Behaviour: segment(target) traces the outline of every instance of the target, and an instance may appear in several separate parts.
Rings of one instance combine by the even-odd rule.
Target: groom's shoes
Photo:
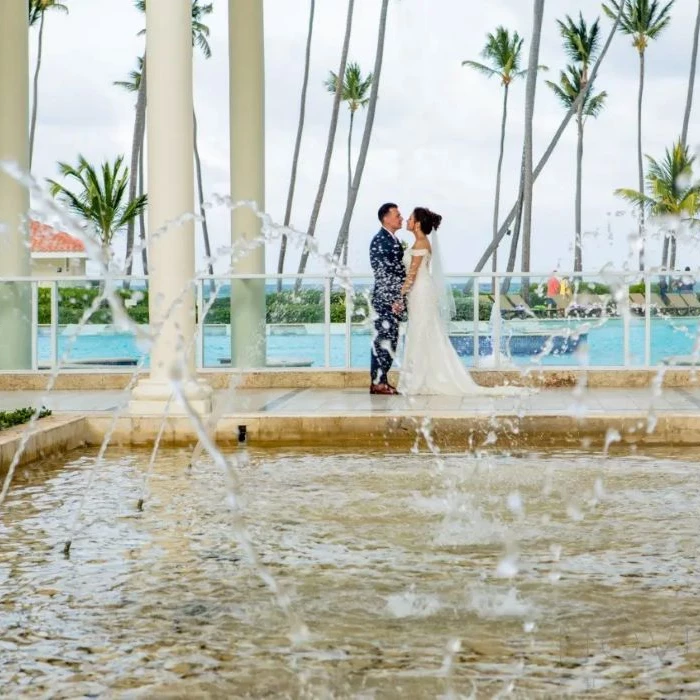
[[[397,389],[388,384],[372,384],[370,387],[370,394],[377,395],[400,395]]]

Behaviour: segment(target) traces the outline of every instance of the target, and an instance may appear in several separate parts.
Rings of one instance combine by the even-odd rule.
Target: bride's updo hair
[[[433,230],[437,230],[442,220],[442,216],[433,212],[427,208],[421,207],[416,207],[413,212],[414,219],[420,224],[421,231],[426,235],[429,235]]]

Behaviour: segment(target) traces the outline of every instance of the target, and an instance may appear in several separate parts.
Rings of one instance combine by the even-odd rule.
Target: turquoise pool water
[[[623,322],[619,319],[611,319],[597,325],[592,322],[587,331],[587,340],[572,354],[512,357],[513,362],[520,366],[624,366],[623,335]],[[652,323],[651,364],[655,365],[670,357],[692,354],[698,327],[698,318],[681,318],[667,319],[653,318]],[[69,354],[69,360],[89,360],[99,358],[140,358],[144,351],[137,346],[132,333],[97,333],[89,327],[84,328],[73,344]],[[267,356],[269,362],[311,361],[313,367],[323,368],[325,364],[324,337],[321,330],[320,334],[292,335],[269,335],[267,341]],[[220,367],[222,359],[230,357],[230,337],[222,333],[211,331],[205,335],[203,363],[205,367]],[[632,319],[630,323],[629,344],[631,366],[644,366],[645,328],[644,319]],[[371,335],[357,331],[351,338],[349,366],[355,368],[369,368]],[[341,368],[346,366],[346,344],[344,335],[331,335],[330,367]],[[48,330],[43,328],[39,330],[38,347],[39,360],[42,365],[50,360],[51,348]],[[63,355],[72,340],[67,335],[59,336],[59,356]],[[468,365],[473,365],[473,356],[466,356],[463,361]],[[551,329],[566,327],[552,324]]]

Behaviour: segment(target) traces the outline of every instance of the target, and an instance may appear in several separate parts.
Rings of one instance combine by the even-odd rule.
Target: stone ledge
[[[495,432],[493,418],[486,415],[415,412],[407,412],[400,415],[380,415],[369,413],[358,413],[351,415],[315,415],[273,416],[266,414],[228,415],[220,420],[216,430],[216,443],[229,448],[235,445],[239,425],[246,425],[250,444],[257,447],[307,446],[312,452],[315,446],[383,451],[389,448],[408,447],[418,439],[422,450],[426,446],[420,430],[424,419],[429,419],[435,443],[441,448],[467,452],[488,445],[487,449],[539,449],[567,447],[603,450],[609,428],[617,430],[621,436],[620,445],[700,445],[700,415],[672,413],[658,415],[653,432],[647,432],[648,419],[646,414],[600,414],[580,418],[564,415],[540,414],[519,418],[514,415],[498,415]],[[69,451],[83,445],[98,446],[113,426],[113,417],[108,414],[94,414],[76,417],[63,414],[45,418],[35,424],[19,464],[24,465],[36,460]],[[139,447],[152,446],[163,425],[161,444],[165,447],[180,446],[193,447],[197,441],[195,430],[187,417],[169,417],[165,419],[149,416],[137,417],[123,416],[116,420],[110,444]],[[22,439],[26,426],[19,426],[0,434],[0,474],[6,471]],[[610,447],[614,452],[618,442]]]
[[[50,416],[40,419],[33,425],[22,454],[17,466],[25,465],[36,460],[72,450],[86,443],[86,419],[82,416],[60,414]],[[5,474],[28,429],[28,424],[24,424],[0,432],[0,474]]]
[[[640,388],[652,386],[661,379],[664,387],[687,387],[700,385],[700,370],[693,368],[623,369],[564,369],[556,368],[531,368],[523,374],[518,370],[504,370],[482,369],[471,371],[476,383],[491,386],[506,383],[553,388],[573,387],[584,380],[590,388]],[[232,379],[237,387],[244,389],[283,388],[326,388],[333,389],[366,388],[369,383],[368,370],[343,370],[293,369],[248,371],[242,372],[218,369],[201,371],[196,375],[215,389],[227,388]],[[132,379],[133,373],[106,369],[100,372],[63,370],[58,376],[54,385],[54,390],[124,390]],[[44,390],[51,376],[49,372],[0,372],[0,391],[17,391]],[[392,381],[398,381],[397,373],[391,373]],[[141,376],[149,376],[146,371]]]

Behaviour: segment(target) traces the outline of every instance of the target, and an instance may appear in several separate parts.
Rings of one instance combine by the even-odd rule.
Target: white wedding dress
[[[404,256],[404,264],[409,268],[413,256],[423,257],[407,299],[408,321],[405,337],[405,347],[398,389],[402,395],[454,395],[459,396],[482,395],[521,395],[531,393],[527,389],[509,386],[485,387],[478,385],[472,378],[450,341],[445,323],[440,312],[440,295],[443,290],[438,290],[431,272],[431,253],[426,249],[408,248]]]

